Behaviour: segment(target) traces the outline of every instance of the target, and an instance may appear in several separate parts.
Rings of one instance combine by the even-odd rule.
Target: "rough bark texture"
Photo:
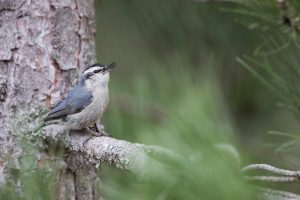
[[[71,171],[75,172],[81,167],[83,162],[87,162],[90,166],[98,168],[103,163],[107,164],[120,169],[129,171],[135,174],[139,179],[150,180],[155,179],[166,180],[170,180],[172,177],[165,164],[156,159],[159,157],[167,163],[170,161],[175,162],[179,164],[183,161],[183,157],[172,151],[163,147],[133,143],[108,137],[91,137],[90,133],[82,132],[71,132],[70,135],[66,135],[64,126],[54,125],[50,125],[45,128],[45,137],[48,138],[55,142],[62,142],[67,149],[71,154],[77,155],[77,159],[72,159],[75,157],[68,157],[66,160],[68,166],[72,166]]]
[[[8,168],[13,166],[17,168],[19,164],[19,158],[22,152],[22,148],[18,142],[18,138],[25,132],[35,127],[34,119],[38,118],[41,108],[48,107],[66,94],[79,72],[87,65],[94,63],[95,59],[95,42],[94,9],[93,0],[63,0],[0,0],[0,176],[9,178]],[[86,168],[83,163],[82,168],[78,168],[74,171],[70,170],[71,166],[64,170],[59,170],[57,180],[58,184],[57,197],[61,199],[91,199],[96,198],[92,182],[97,181],[96,173],[94,168]],[[67,159],[74,159],[70,153]],[[0,183],[5,180],[1,177]]]

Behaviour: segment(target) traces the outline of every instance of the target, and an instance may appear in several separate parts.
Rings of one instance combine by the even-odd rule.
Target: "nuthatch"
[[[98,135],[95,132],[88,128],[95,126],[97,120],[101,118],[108,104],[109,98],[109,92],[108,88],[109,78],[109,71],[116,66],[116,62],[109,65],[97,64],[90,66],[84,70],[77,84],[73,90],[71,90],[67,97],[60,101],[53,107],[51,109],[47,116],[44,120],[45,122],[57,120],[61,121],[68,129],[73,130],[79,130],[86,129],[94,135]],[[102,135],[101,131],[99,134]]]

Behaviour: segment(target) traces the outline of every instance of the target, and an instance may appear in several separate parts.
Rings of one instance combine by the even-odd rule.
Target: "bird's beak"
[[[109,65],[106,65],[105,68],[105,73],[109,71],[114,68],[117,64],[114,62]]]

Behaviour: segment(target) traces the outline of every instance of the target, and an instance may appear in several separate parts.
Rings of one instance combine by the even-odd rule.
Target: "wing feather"
[[[87,106],[91,103],[93,98],[92,93],[84,89],[80,86],[79,86],[73,89],[66,98],[58,102],[51,110],[48,114],[44,121],[48,121],[51,120],[64,118],[68,115],[77,113],[81,111]]]

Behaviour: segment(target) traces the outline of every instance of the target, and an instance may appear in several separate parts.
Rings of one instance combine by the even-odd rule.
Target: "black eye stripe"
[[[89,79],[93,74],[94,73],[90,73],[86,74],[86,79]]]
[[[99,73],[103,71],[103,69],[95,69],[94,71],[86,72],[84,75],[85,79],[89,79],[94,76],[94,75]]]
[[[94,70],[93,73],[97,73],[101,72],[100,68],[99,70]]]

